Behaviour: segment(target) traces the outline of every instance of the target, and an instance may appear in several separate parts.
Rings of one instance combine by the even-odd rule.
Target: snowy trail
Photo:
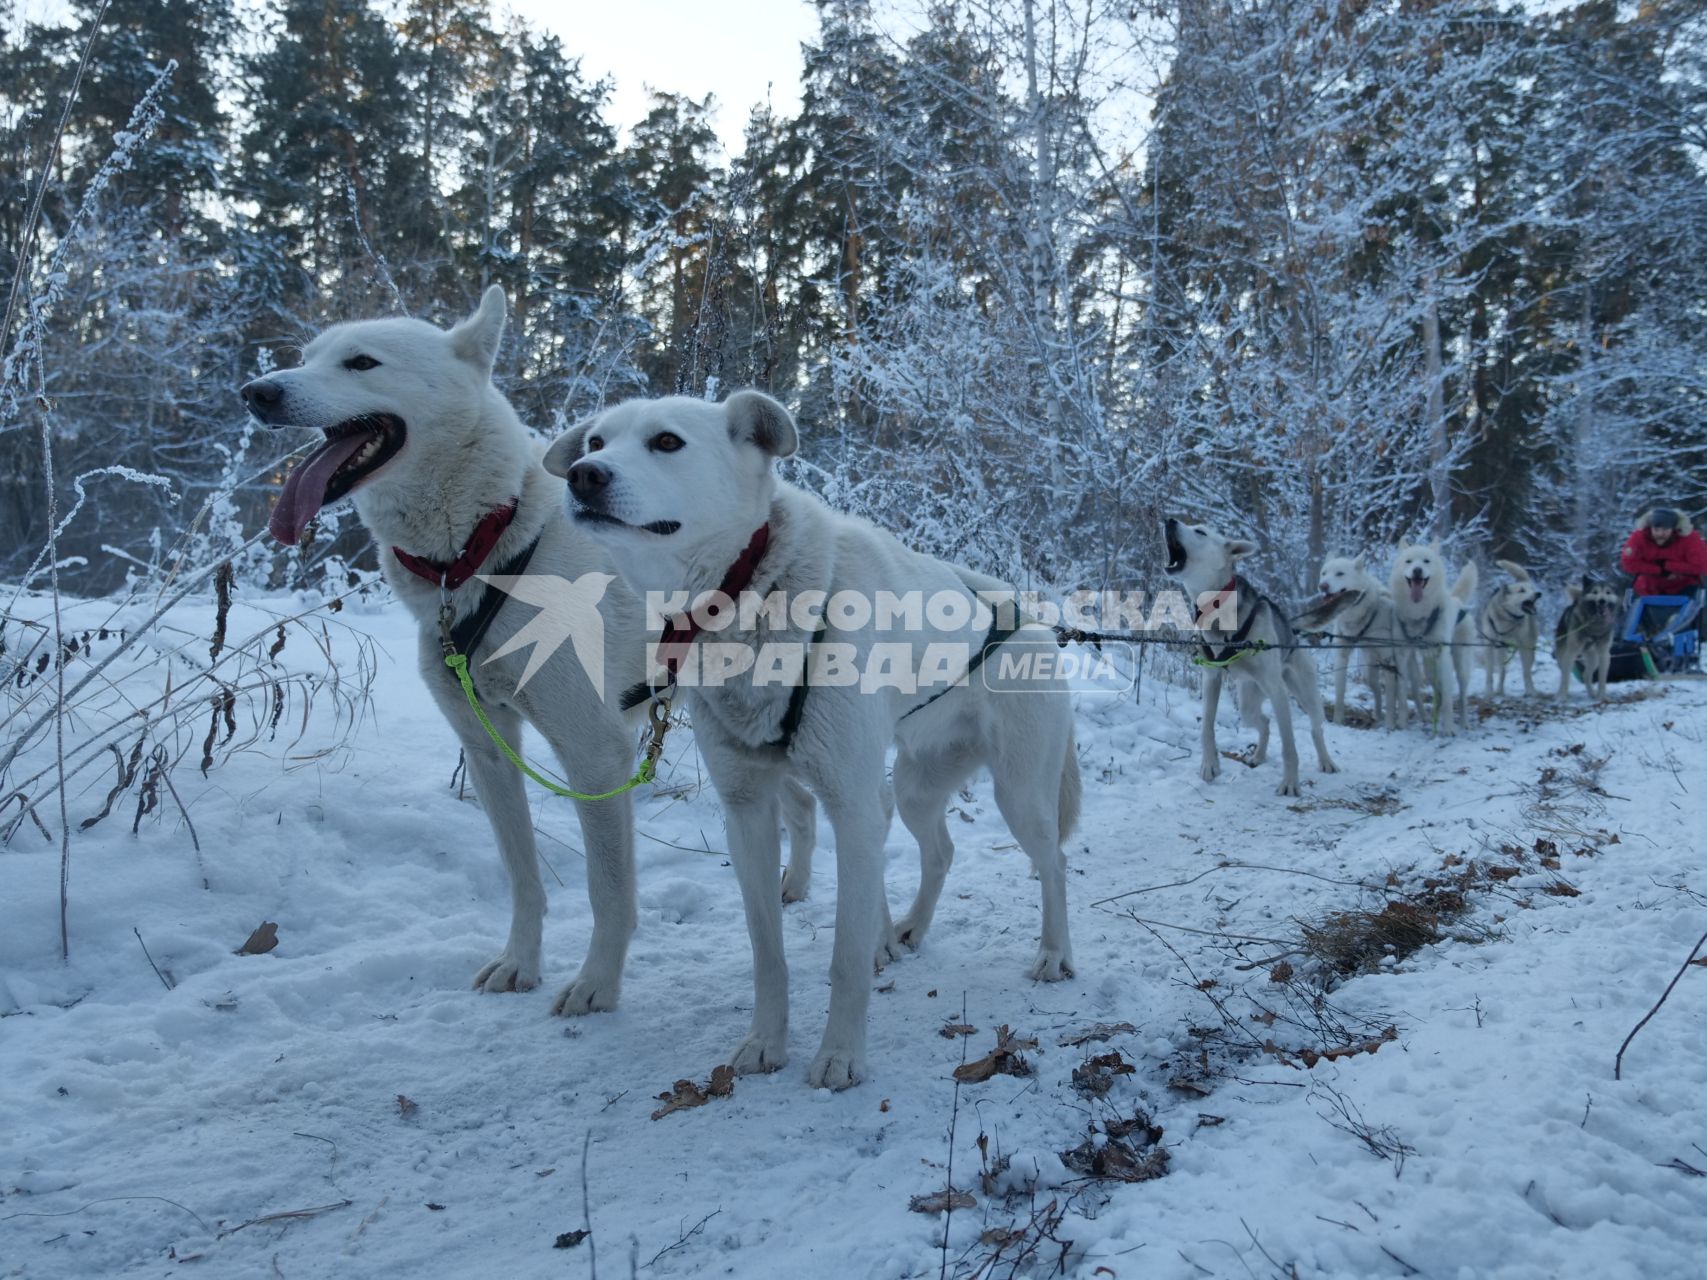
[[[828,828],[811,898],[785,912],[792,983],[791,1065],[700,1108],[649,1120],[677,1077],[703,1081],[744,1032],[751,993],[747,937],[718,812],[685,734],[672,737],[667,790],[638,804],[641,917],[619,1011],[571,1022],[547,1016],[553,989],[572,975],[589,925],[573,812],[534,793],[550,892],[545,984],[524,995],[478,996],[466,987],[507,926],[508,890],[479,808],[447,789],[456,747],[418,685],[409,625],[395,609],[353,618],[383,648],[374,719],[350,756],[294,764],[254,751],[211,773],[174,775],[203,842],[200,868],[175,814],[131,834],[120,816],[80,838],[73,867],[71,965],[57,962],[57,850],[25,828],[0,863],[0,1276],[213,1275],[591,1275],[659,1275],[898,1277],[940,1274],[943,1219],[908,1211],[910,1198],[943,1188],[952,1117],[954,1182],[977,1198],[950,1223],[946,1273],[967,1275],[991,1249],[979,1236],[1070,1196],[1068,1274],[1398,1276],[1692,1276],[1707,1253],[1707,1181],[1669,1163],[1707,1170],[1707,970],[1691,970],[1611,1080],[1612,1055],[1707,925],[1699,847],[1703,684],[1623,691],[1616,706],[1528,720],[1508,711],[1454,742],[1329,727],[1340,775],[1309,772],[1302,805],[1273,795],[1278,763],[1197,780],[1195,697],[1148,679],[1140,702],[1085,699],[1079,723],[1087,809],[1069,851],[1077,980],[1045,987],[1024,979],[1037,923],[1037,893],[981,782],[950,818],[959,854],[927,945],[881,974],[871,1010],[870,1080],[840,1096],[807,1089],[801,1076],[823,1026],[835,900]],[[1211,996],[1244,1021],[1279,985],[1235,966],[1225,935],[1293,940],[1298,920],[1374,905],[1390,872],[1409,889],[1454,857],[1514,865],[1512,878],[1478,887],[1463,925],[1486,941],[1442,941],[1330,996],[1345,1017],[1398,1028],[1396,1042],[1308,1069],[1261,1052],[1239,1055]],[[1164,1129],[1171,1170],[1155,1182],[1083,1184],[1059,1160],[1112,1111],[1145,1111]],[[990,1050],[1000,1024],[1038,1040],[1029,1076],[954,1087],[953,1068]],[[1096,1104],[1072,1089],[1072,1068],[1113,1047],[1137,1068]],[[903,910],[917,879],[915,848],[897,823],[888,842],[890,904]],[[1401,1169],[1341,1128],[1348,1113],[1405,1148]],[[263,918],[279,923],[279,948],[264,957],[231,954]],[[979,1133],[1010,1165],[992,1193],[979,1181]],[[1080,1048],[1058,1042],[1093,1023],[1126,1021],[1136,1029]],[[1496,851],[1556,840],[1557,873]],[[554,1250],[583,1221],[582,1144],[593,1240]],[[143,957],[133,927],[177,985],[168,992]],[[965,1005],[969,1041],[939,1036]],[[1251,1036],[1302,1047],[1284,1023]],[[73,803],[73,818],[98,806],[103,782]]]

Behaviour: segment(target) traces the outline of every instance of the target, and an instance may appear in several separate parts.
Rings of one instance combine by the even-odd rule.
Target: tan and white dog
[[[448,332],[413,318],[380,319],[332,326],[304,347],[300,365],[249,382],[241,393],[252,415],[267,426],[322,433],[324,442],[290,471],[270,523],[278,540],[294,545],[320,508],[349,496],[379,545],[382,567],[397,596],[419,623],[419,673],[464,750],[468,770],[508,871],[512,895],[512,924],[502,951],[478,968],[473,985],[487,992],[526,991],[540,982],[545,899],[523,777],[484,731],[442,656],[438,619],[445,602],[458,629],[483,616],[488,627],[469,663],[486,713],[507,742],[518,743],[524,719],[550,743],[572,788],[594,795],[619,786],[635,768],[635,734],[615,695],[642,676],[645,632],[640,602],[616,580],[607,553],[565,519],[560,486],[540,465],[541,450],[491,379],[505,323],[505,295],[495,286],[486,291],[476,312]],[[555,995],[552,1013],[576,1014],[615,1007],[636,914],[631,802],[624,797],[575,803],[586,844],[587,889],[595,921],[580,973]],[[523,633],[541,611],[490,586],[475,569],[517,581],[556,584],[557,605],[569,587],[602,644],[564,645],[541,663]],[[808,848],[813,831],[811,798],[794,786],[784,793],[792,848]]]
[[[1438,542],[1404,545],[1399,548],[1392,571],[1391,586],[1403,668],[1414,699],[1420,706],[1424,678],[1432,689],[1436,733],[1449,736],[1455,732],[1454,707],[1459,720],[1469,727],[1468,697],[1472,653],[1478,643],[1469,602],[1474,596],[1478,575],[1474,563],[1467,563],[1449,590],[1446,583],[1447,571]]]
[[[1530,578],[1525,568],[1509,560],[1495,560],[1496,565],[1512,579],[1498,587],[1483,605],[1477,617],[1477,630],[1485,646],[1481,651],[1486,673],[1486,697],[1504,696],[1506,673],[1512,651],[1516,652],[1520,661],[1525,697],[1534,695],[1533,673],[1539,636],[1538,607],[1543,593]]]
[[[867,522],[847,516],[775,476],[773,463],[797,449],[797,426],[782,405],[757,391],[741,391],[720,405],[683,397],[626,402],[576,427],[550,447],[545,467],[566,480],[575,523],[605,545],[628,587],[679,610],[721,584],[745,585],[739,599],[781,600],[782,610],[734,608],[706,633],[675,632],[680,681],[703,759],[724,808],[753,949],[755,1004],[750,1032],[729,1057],[738,1072],[775,1071],[788,1057],[788,984],[779,896],[777,806],[785,771],[794,770],[822,801],[836,836],[837,894],[828,1021],[806,1076],[815,1087],[846,1088],[866,1073],[866,1026],[874,957],[888,952],[891,938],[916,943],[928,927],[953,854],[944,815],[954,791],[981,765],[991,769],[997,805],[1040,877],[1042,939],[1029,974],[1051,981],[1072,975],[1062,843],[1077,817],[1081,793],[1070,697],[1057,678],[1002,673],[1007,653],[1055,643],[1052,632],[1024,624],[1001,636],[979,612],[976,590],[949,564],[915,552]],[[891,931],[883,881],[885,755],[894,742],[893,802],[921,849],[921,887],[909,913]],[[935,687],[912,686],[902,673],[933,673]],[[966,679],[971,654],[987,654],[976,675]],[[900,604],[880,627],[884,596]]]

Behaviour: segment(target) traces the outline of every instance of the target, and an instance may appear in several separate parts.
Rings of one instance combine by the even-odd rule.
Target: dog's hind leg
[[[1535,693],[1533,676],[1536,654],[1535,646],[1531,644],[1520,649],[1524,694],[1525,698],[1532,698]]]
[[[1333,716],[1334,722],[1337,726],[1344,726],[1346,722],[1348,678],[1352,655],[1350,647],[1341,647],[1335,657],[1335,704]],[[1380,695],[1378,689],[1375,694],[1378,715]]]
[[[1040,946],[1028,973],[1034,980],[1057,981],[1074,975],[1067,911],[1065,866],[1059,798],[1065,751],[1070,748],[1062,741],[1046,744],[1013,742],[991,762],[996,802],[1008,827],[1029,856],[1040,881],[1042,914]]]
[[[1282,751],[1283,777],[1277,793],[1284,796],[1296,796],[1300,794],[1299,779],[1299,764],[1289,697],[1283,668],[1277,663],[1263,674],[1259,696],[1267,695],[1280,738]]]
[[[1333,773],[1338,771],[1329,753],[1325,739],[1325,718],[1314,664],[1306,653],[1293,654],[1285,671],[1286,681],[1299,705],[1304,708],[1310,718],[1312,736],[1320,770],[1325,773]]]
[[[929,929],[955,852],[946,821],[947,804],[952,795],[979,763],[976,755],[966,750],[953,748],[940,752],[919,752],[902,749],[897,756],[893,773],[895,802],[904,825],[918,843],[920,855],[920,886],[908,913],[895,923],[895,940],[916,949]]]
[[[783,781],[781,796],[782,822],[788,833],[788,863],[782,877],[782,899],[786,904],[804,900],[809,892],[816,838],[816,802],[810,791],[792,776]]]
[[[1251,759],[1252,767],[1260,765],[1266,761],[1269,738],[1269,720],[1263,709],[1264,690],[1254,681],[1237,681],[1239,709],[1242,723],[1248,728],[1256,729],[1257,737]]]
[[[1213,781],[1220,772],[1219,755],[1216,737],[1216,720],[1224,675],[1219,668],[1209,668],[1204,671],[1202,701],[1202,723],[1200,735],[1200,776],[1205,782]]]

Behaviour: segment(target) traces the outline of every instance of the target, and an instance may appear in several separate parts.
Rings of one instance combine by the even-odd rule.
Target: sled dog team
[[[300,365],[253,380],[241,390],[250,412],[265,425],[319,431],[324,441],[289,473],[269,525],[280,542],[295,544],[320,507],[348,496],[379,546],[385,575],[418,624],[420,675],[458,738],[512,884],[512,923],[505,945],[473,978],[482,991],[529,990],[541,981],[544,898],[524,782],[503,744],[519,744],[524,721],[550,746],[570,786],[588,798],[619,790],[633,767],[634,733],[654,693],[668,693],[697,644],[699,620],[675,614],[661,638],[643,600],[697,600],[706,591],[790,598],[925,593],[934,607],[890,619],[761,611],[721,619],[715,645],[730,679],[676,684],[725,815],[755,963],[752,1023],[728,1059],[739,1072],[773,1071],[787,1062],[789,1006],[781,908],[809,891],[817,798],[834,829],[837,887],[828,1023],[806,1075],[812,1085],[844,1089],[864,1075],[871,972],[926,936],[953,857],[946,806],[972,772],[989,769],[999,812],[1036,871],[1041,899],[1040,943],[1028,973],[1047,982],[1073,975],[1063,846],[1079,814],[1081,787],[1070,695],[1059,676],[991,656],[1056,639],[1024,616],[992,619],[979,596],[1001,584],[922,553],[776,477],[773,462],[796,451],[799,429],[783,405],[753,390],[715,404],[683,397],[621,403],[578,425],[542,453],[491,378],[507,311],[502,290],[489,288],[472,316],[447,331],[413,318],[338,324],[305,346]],[[1386,592],[1359,560],[1329,561],[1306,626],[1389,648],[1360,649],[1390,727],[1429,682],[1444,732],[1465,715],[1469,649],[1442,643],[1475,636],[1472,567],[1448,590],[1438,548],[1404,546]],[[1203,778],[1218,772],[1214,716],[1223,679],[1231,677],[1267,751],[1266,698],[1281,734],[1284,795],[1299,792],[1290,700],[1307,712],[1320,768],[1332,772],[1312,655],[1294,646],[1289,618],[1236,572],[1252,546],[1203,527],[1166,523],[1167,572],[1193,594],[1236,585],[1237,614],[1204,628]],[[624,794],[577,800],[594,924],[581,970],[553,999],[554,1014],[613,1009],[636,919],[632,805]],[[1484,606],[1482,632],[1510,638],[1530,687],[1537,593],[1519,569],[1502,564],[1515,579]],[[883,844],[894,811],[920,846],[920,887],[907,913],[892,921],[883,886]],[[817,679],[832,661],[858,672],[941,653],[963,655],[934,688]],[[1580,651],[1599,662],[1601,595],[1586,587],[1561,622],[1560,666]],[[574,653],[552,657],[536,620],[557,618]],[[761,680],[757,674],[777,654],[793,657],[794,680]],[[467,657],[469,695],[445,667],[450,651]],[[503,608],[511,590],[536,608]],[[566,615],[597,610],[592,629]],[[1335,715],[1344,716],[1344,661]]]

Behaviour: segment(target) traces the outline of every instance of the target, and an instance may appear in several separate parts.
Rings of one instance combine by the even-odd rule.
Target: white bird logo
[[[494,585],[519,601],[536,606],[540,612],[486,658],[481,665],[498,660],[529,645],[533,647],[516,688],[520,691],[567,639],[601,700],[604,696],[605,642],[603,621],[597,607],[615,575],[591,571],[571,582],[556,575],[480,575],[482,581]]]

